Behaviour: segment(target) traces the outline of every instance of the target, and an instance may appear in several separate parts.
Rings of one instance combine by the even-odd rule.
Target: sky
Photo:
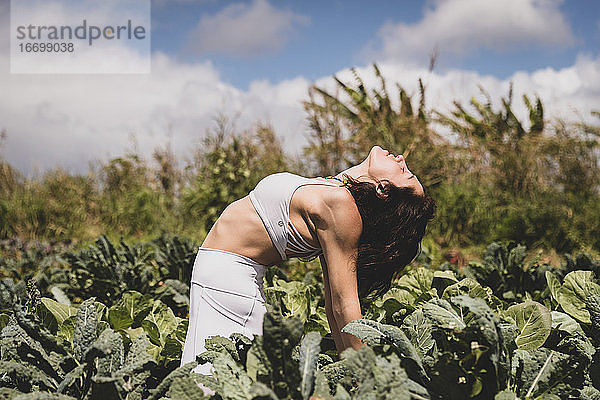
[[[512,82],[517,116],[527,118],[520,95],[539,96],[544,103],[547,119],[598,122],[589,112],[600,109],[600,1],[590,0],[481,0],[370,1],[348,0],[251,0],[247,1],[187,0],[151,0],[151,23],[150,74],[19,74],[10,72],[10,0],[0,0],[0,131],[6,131],[1,156],[28,176],[59,166],[73,173],[86,173],[92,160],[107,160],[124,154],[133,147],[148,158],[156,147],[169,143],[179,157],[189,157],[220,114],[228,117],[236,130],[250,129],[257,123],[271,123],[289,153],[298,153],[306,143],[309,130],[302,104],[312,84],[334,91],[333,75],[352,83],[351,67],[355,69],[369,86],[377,85],[371,65],[376,61],[391,88],[395,82],[414,94],[420,77],[426,86],[428,108],[448,113],[456,100],[465,105],[484,88],[496,103],[507,94]],[[124,53],[115,51],[104,54],[102,61],[119,67]],[[430,71],[430,55],[436,53],[436,63]]]

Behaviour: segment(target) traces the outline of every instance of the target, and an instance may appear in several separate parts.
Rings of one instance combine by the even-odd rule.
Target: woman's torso
[[[307,178],[287,173],[280,173],[265,177],[249,195],[230,204],[223,212],[208,234],[202,246],[233,252],[248,257],[261,264],[268,265],[275,264],[288,257],[313,255],[320,253],[320,246],[316,233],[316,223],[320,203],[327,190],[338,190],[339,183],[322,178]],[[290,242],[292,246],[285,246],[285,234],[294,236]]]

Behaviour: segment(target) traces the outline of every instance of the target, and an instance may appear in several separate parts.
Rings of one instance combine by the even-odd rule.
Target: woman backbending
[[[262,333],[262,322],[266,310],[262,281],[266,267],[290,258],[320,256],[323,273],[326,314],[338,353],[349,347],[357,348],[363,345],[355,336],[339,332],[348,322],[361,318],[360,298],[385,292],[396,274],[415,257],[427,223],[433,217],[435,206],[433,199],[426,195],[417,177],[410,172],[402,155],[396,156],[375,145],[365,160],[333,177],[308,178],[288,173],[278,173],[263,178],[249,195],[229,205],[211,229],[196,256],[191,279],[189,325],[181,361],[183,366],[205,350],[205,338],[216,335],[228,337],[235,331],[249,336]],[[210,374],[211,364],[195,367],[195,372]]]

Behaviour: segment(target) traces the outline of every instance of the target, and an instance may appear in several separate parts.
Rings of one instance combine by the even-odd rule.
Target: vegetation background
[[[227,115],[219,115],[191,160],[178,160],[167,143],[146,160],[135,149],[107,162],[94,162],[84,176],[56,169],[28,179],[2,159],[0,168],[0,399],[206,399],[197,382],[215,391],[214,399],[453,399],[540,400],[600,399],[600,292],[598,252],[600,237],[599,126],[548,118],[539,99],[525,96],[521,99],[529,113],[525,122],[514,116],[512,92],[495,102],[483,90],[467,105],[457,104],[448,115],[427,108],[424,84],[413,97],[397,85],[391,90],[375,64],[378,87],[367,87],[357,74],[353,82],[338,81],[334,93],[313,86],[305,105],[311,136],[302,156],[287,155],[270,125],[257,123],[251,131],[236,131]],[[406,268],[382,297],[361,300],[362,318],[342,328],[368,345],[357,351],[349,349],[338,355],[327,323],[321,268],[318,261],[291,260],[266,270],[264,284],[268,309],[261,334],[250,339],[240,334],[210,338],[196,361],[179,366],[188,328],[190,279],[197,247],[222,210],[233,201],[246,195],[264,175],[283,170],[309,175],[330,175],[362,160],[374,143],[404,154],[438,205],[438,216],[430,226],[420,256]],[[215,367],[213,376],[190,374],[191,368],[208,360]]]
[[[92,162],[87,174],[79,175],[55,168],[28,179],[3,159],[0,147],[0,239],[71,241],[85,245],[103,234],[115,239],[144,240],[166,233],[182,235],[200,243],[226,204],[246,195],[261,178],[271,173],[285,170],[309,176],[334,174],[363,159],[373,143],[403,154],[428,191],[437,201],[438,213],[427,234],[425,247],[448,259],[461,259],[477,252],[492,241],[512,241],[524,244],[530,249],[542,249],[563,253],[583,250],[597,254],[600,244],[600,183],[599,148],[600,126],[556,119],[544,114],[544,106],[538,98],[513,99],[512,90],[503,99],[491,99],[484,90],[474,94],[471,104],[457,104],[449,115],[427,108],[426,89],[420,81],[420,92],[411,96],[399,85],[389,84],[373,64],[379,80],[379,87],[367,87],[357,74],[353,83],[337,80],[337,88],[333,93],[314,86],[305,107],[310,128],[310,139],[301,156],[287,155],[272,127],[260,122],[250,131],[237,132],[227,115],[217,115],[212,131],[197,133],[204,136],[203,144],[195,149],[191,160],[178,159],[168,144],[155,150],[151,159],[144,159],[134,147],[120,157],[104,162]],[[529,112],[529,120],[519,120],[512,111],[514,102],[523,102]],[[0,145],[10,133],[2,132]]]

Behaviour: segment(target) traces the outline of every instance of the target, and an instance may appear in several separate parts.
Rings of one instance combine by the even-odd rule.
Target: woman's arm
[[[325,259],[323,255],[319,257],[320,259],[323,273],[323,277],[325,300],[325,309],[328,322],[330,327],[331,333],[335,343],[336,349],[341,349],[345,348],[340,335],[341,333],[334,316],[331,304],[331,294],[330,290],[328,277],[327,266]]]
[[[352,335],[339,332],[347,323],[362,317],[358,295],[355,260],[356,260],[358,244],[362,230],[362,221],[350,192],[338,192],[324,202],[324,206],[319,214],[320,222],[317,226],[317,233],[323,252],[322,260],[325,266],[323,270],[325,287],[326,311],[338,353],[349,347],[357,349],[363,345],[359,339]]]

